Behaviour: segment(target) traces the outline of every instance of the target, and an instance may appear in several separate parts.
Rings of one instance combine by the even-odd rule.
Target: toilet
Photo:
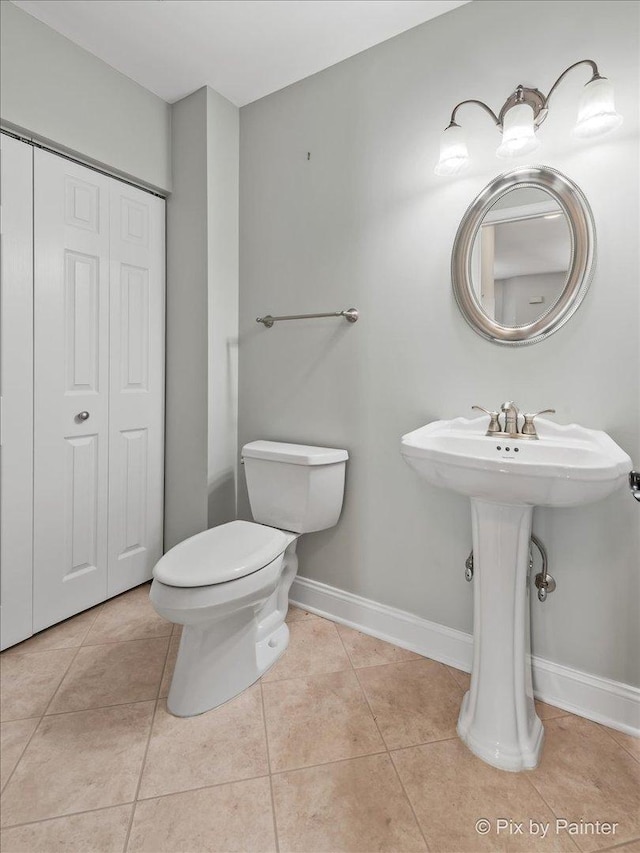
[[[250,686],[278,660],[288,646],[289,630],[285,622],[289,591],[297,571],[296,543],[301,534],[335,527],[342,510],[347,450],[259,440],[244,445],[242,453],[253,522],[239,520],[217,526],[181,542],[164,555],[154,568],[150,599],[156,611],[164,618],[184,626],[167,703],[168,710],[178,717],[194,716],[219,706]]]

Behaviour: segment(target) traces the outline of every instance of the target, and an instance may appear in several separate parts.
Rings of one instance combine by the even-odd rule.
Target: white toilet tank
[[[335,526],[340,516],[343,500],[346,462],[348,455],[346,450],[259,440],[246,444],[242,450],[246,478],[252,514],[255,521],[262,524],[297,533],[304,533],[322,530]]]

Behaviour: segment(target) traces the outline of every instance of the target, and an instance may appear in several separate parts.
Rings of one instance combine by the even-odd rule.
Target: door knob
[[[90,415],[91,414],[87,411],[81,411],[83,412],[79,412],[76,416],[77,421],[85,421],[89,419]]]

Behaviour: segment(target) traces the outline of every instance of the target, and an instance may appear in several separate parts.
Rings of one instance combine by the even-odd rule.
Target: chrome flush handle
[[[635,471],[631,471],[629,475],[629,486],[633,496],[636,500],[640,502],[640,472]]]

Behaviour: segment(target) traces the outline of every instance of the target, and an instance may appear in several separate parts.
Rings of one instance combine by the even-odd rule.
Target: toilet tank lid
[[[295,536],[277,529],[255,523],[239,520],[223,524],[195,535],[176,545],[161,558],[153,570],[153,577],[168,586],[183,587],[208,586],[241,578],[266,566],[284,552]]]
[[[257,440],[244,445],[242,452],[243,458],[250,458],[263,459],[272,461],[311,466],[332,464],[346,461],[349,453],[343,449],[303,445],[299,444],[277,442],[262,440]]]

